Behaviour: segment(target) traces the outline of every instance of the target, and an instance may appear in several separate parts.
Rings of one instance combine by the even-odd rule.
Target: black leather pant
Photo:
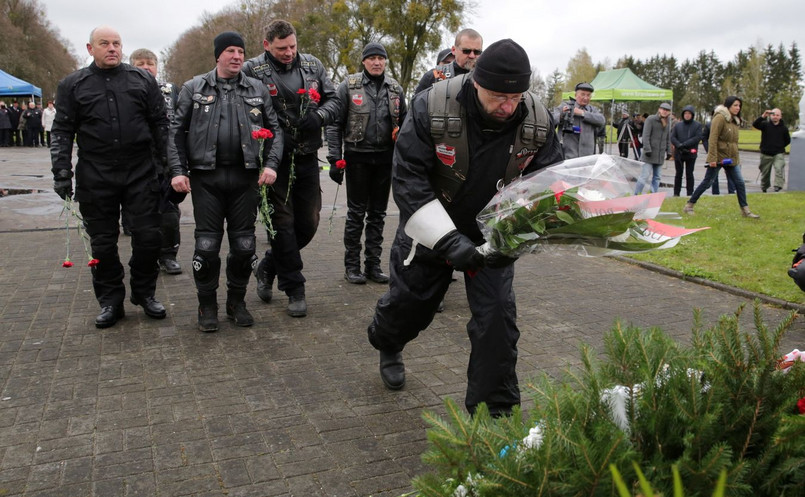
[[[252,268],[256,261],[255,252],[255,226],[258,197],[258,171],[239,166],[217,168],[213,170],[193,170],[190,177],[195,221],[195,248],[193,261],[194,277],[200,302],[213,301],[217,291],[221,265],[220,250],[225,220],[230,247],[226,267],[228,298],[242,299],[245,294]]]
[[[159,197],[159,186],[152,160],[150,156],[142,160],[116,164],[84,159],[79,159],[76,169],[76,198],[90,238],[92,254],[99,262],[92,270],[95,295],[101,306],[121,304],[125,298],[124,271],[118,252],[119,220],[122,209],[131,221],[131,233],[132,254],[129,261],[131,293],[136,299],[154,295],[158,273],[157,259],[159,254],[161,238],[159,230],[160,216],[158,211]]]
[[[348,209],[344,234],[345,255],[344,262],[347,269],[360,270],[361,237],[364,232],[364,219],[365,221],[365,269],[379,267],[382,250],[384,223],[391,185],[391,164],[349,163],[345,171]]]

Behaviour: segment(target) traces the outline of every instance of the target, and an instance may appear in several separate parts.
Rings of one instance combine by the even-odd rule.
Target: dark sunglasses
[[[475,49],[461,48],[463,49],[460,49],[463,54],[468,55],[471,53],[473,53],[477,56],[481,55],[482,51],[483,50]]]

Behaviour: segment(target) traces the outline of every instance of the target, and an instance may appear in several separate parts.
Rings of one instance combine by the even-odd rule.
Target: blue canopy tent
[[[1,70],[0,71],[0,97],[13,96],[30,96],[32,100],[35,96],[41,99],[42,93],[41,88],[35,86],[25,81],[15,77]]]

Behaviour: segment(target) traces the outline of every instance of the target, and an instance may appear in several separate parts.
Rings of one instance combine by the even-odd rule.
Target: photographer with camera
[[[583,82],[575,85],[575,98],[571,98],[554,109],[553,114],[554,119],[558,124],[558,130],[564,154],[564,159],[568,159],[595,154],[596,136],[605,125],[606,121],[602,113],[595,107],[589,105],[592,93],[594,89],[589,83]]]

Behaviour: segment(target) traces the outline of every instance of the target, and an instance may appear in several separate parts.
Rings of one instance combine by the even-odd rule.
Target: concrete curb
[[[682,272],[674,270],[649,262],[632,259],[625,256],[613,256],[614,259],[629,264],[634,265],[662,274],[716,289],[738,296],[751,299],[756,299],[762,302],[785,309],[794,310],[800,313],[805,313],[805,305],[787,301],[759,293],[746,290],[721,283],[694,276],[687,276]]]

